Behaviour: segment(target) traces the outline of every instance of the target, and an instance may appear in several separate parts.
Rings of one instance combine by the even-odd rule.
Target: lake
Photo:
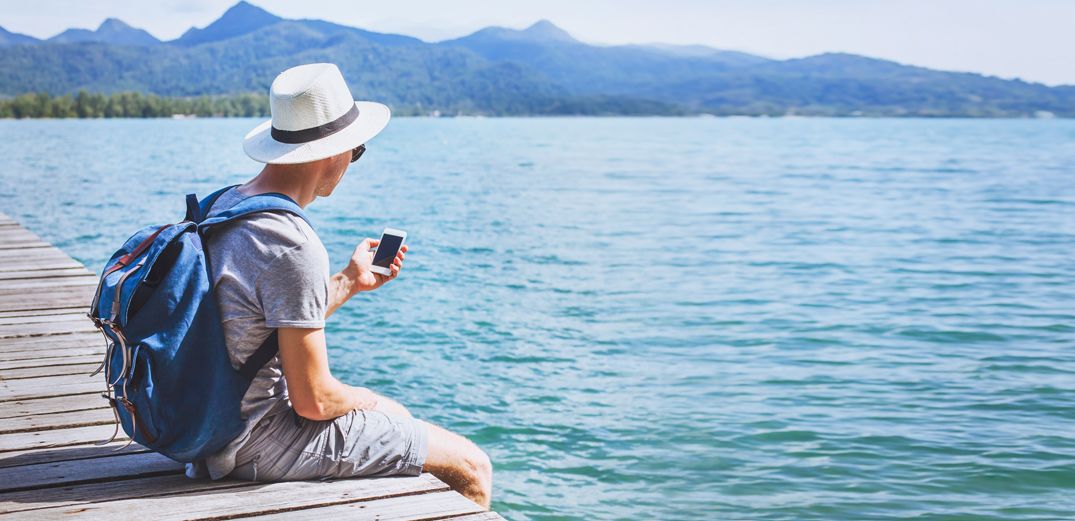
[[[402,276],[380,290],[356,297],[332,317],[327,331],[334,374],[347,383],[369,387],[407,404],[417,415],[471,437],[491,455],[495,469],[494,507],[509,519],[1052,519],[1075,518],[1075,121],[653,118],[396,119],[346,175],[333,196],[311,204],[309,211],[338,271],[358,242],[388,226],[406,229],[411,250]],[[260,169],[241,151],[241,139],[256,119],[0,121],[0,209],[97,271],[130,234],[145,225],[181,220],[184,195],[244,181]]]

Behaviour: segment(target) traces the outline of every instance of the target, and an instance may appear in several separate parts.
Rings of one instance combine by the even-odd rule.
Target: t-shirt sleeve
[[[317,241],[307,241],[282,254],[272,261],[259,276],[256,285],[256,293],[263,310],[267,327],[274,328],[286,327],[299,328],[324,328],[327,309],[329,275],[327,253]]]

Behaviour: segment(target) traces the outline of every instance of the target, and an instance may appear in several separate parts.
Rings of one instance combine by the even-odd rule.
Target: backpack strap
[[[239,373],[248,380],[253,380],[259,370],[270,360],[276,355],[279,349],[278,337],[278,333],[275,328],[269,336],[256,350],[253,354],[249,356],[239,369]]]
[[[287,212],[297,216],[305,221],[308,225],[313,226],[303,210],[292,198],[280,193],[267,193],[251,196],[241,201],[232,207],[207,219],[208,213],[216,199],[226,191],[237,185],[233,185],[217,191],[206,198],[198,207],[199,218],[196,222],[201,230],[248,215],[268,211],[278,211]],[[245,360],[239,369],[239,373],[248,380],[253,380],[260,369],[278,353],[279,349],[278,334],[277,330],[273,330],[263,343]],[[188,202],[188,213],[190,207]]]
[[[203,219],[199,224],[199,228],[203,229],[251,214],[268,211],[280,211],[290,213],[302,219],[312,228],[312,224],[303,209],[287,195],[273,192],[253,195],[241,201],[230,208],[211,217]]]
[[[223,193],[239,185],[230,185],[217,190],[208,196],[200,202],[195,194],[186,194],[186,200],[187,212],[185,218],[186,221],[190,221],[196,223],[201,223],[207,216],[213,205]]]

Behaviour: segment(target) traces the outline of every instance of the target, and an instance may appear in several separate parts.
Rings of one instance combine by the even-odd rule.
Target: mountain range
[[[206,27],[189,29],[178,38],[164,42],[115,18],[106,19],[96,30],[70,29],[45,40],[0,29],[0,97],[38,91],[65,95],[81,90],[104,93],[133,91],[164,96],[188,96],[266,92],[276,73],[296,64],[327,60],[339,65],[356,97],[383,101],[402,113],[525,114],[655,114],[901,116],[1075,117],[1075,86],[1049,86],[976,74],[939,71],[855,55],[832,53],[785,61],[697,45],[596,45],[584,43],[545,19],[521,30],[492,26],[460,38],[430,43],[409,36],[374,32],[320,20],[282,18],[242,0]]]

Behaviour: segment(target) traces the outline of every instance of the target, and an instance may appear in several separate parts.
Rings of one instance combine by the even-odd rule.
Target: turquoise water
[[[897,519],[1058,519],[1075,515],[1075,121],[624,119],[396,119],[345,177],[336,194],[311,206],[311,213],[338,270],[356,243],[390,225],[410,231],[407,267],[400,279],[373,294],[359,296],[333,317],[328,336],[336,376],[396,397],[420,415],[471,437],[491,454],[496,468],[495,507],[510,519]],[[240,140],[254,120],[113,120],[105,121],[0,121],[0,208],[95,269],[137,227],[181,218],[183,194],[243,181],[259,168],[241,153]]]

